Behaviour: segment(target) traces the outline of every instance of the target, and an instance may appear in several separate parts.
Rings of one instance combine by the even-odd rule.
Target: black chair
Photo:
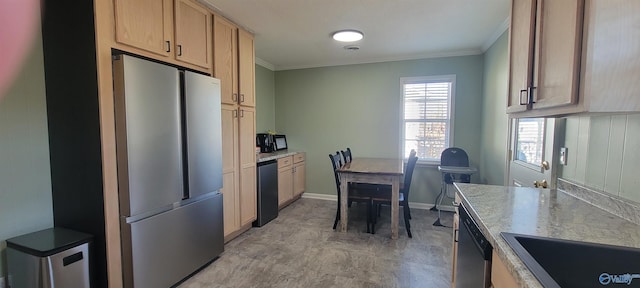
[[[432,224],[435,226],[444,226],[440,220],[440,209],[436,207],[440,206],[443,199],[448,193],[448,186],[455,182],[466,183],[470,183],[471,174],[453,173],[446,173],[442,172],[442,182],[441,191],[434,207],[438,210],[438,219]],[[469,159],[467,153],[463,149],[456,147],[451,147],[446,149],[441,153],[440,162],[440,166],[453,167],[469,167]]]
[[[341,196],[341,189],[339,176],[337,170],[343,165],[340,153],[336,152],[335,155],[329,153],[329,157],[332,163],[336,185],[338,199],[337,203],[337,208],[335,220],[333,226],[334,231],[340,218]],[[372,203],[371,196],[365,194],[355,189],[349,188],[348,199],[349,203],[354,202],[365,203],[367,206],[367,233],[371,232],[370,231]]]
[[[440,158],[441,162],[440,166],[463,167],[469,167],[469,161],[467,153],[463,149],[455,147],[451,147],[444,150],[441,154]],[[470,183],[471,174],[442,173],[442,181],[447,184],[452,184],[453,182]]]
[[[412,150],[404,172],[404,183],[400,190],[399,199],[399,203],[403,210],[405,226],[409,238],[412,238],[412,236],[409,219],[411,219],[409,203],[409,195],[412,179],[414,169],[418,159],[415,155],[415,151]],[[373,204],[372,207],[377,211],[372,211],[371,233],[375,233],[376,215],[378,212],[381,204],[391,205],[391,185],[379,185],[382,186],[376,195],[372,199]]]
[[[345,163],[350,163],[352,160],[352,155],[351,150],[348,146],[346,149],[346,150],[347,151],[343,150],[341,152],[344,162]]]

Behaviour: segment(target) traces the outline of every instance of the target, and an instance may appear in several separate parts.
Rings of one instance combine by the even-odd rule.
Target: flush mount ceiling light
[[[359,31],[355,30],[342,30],[336,32],[332,34],[333,39],[337,41],[344,42],[353,42],[361,40],[363,37],[363,33]]]

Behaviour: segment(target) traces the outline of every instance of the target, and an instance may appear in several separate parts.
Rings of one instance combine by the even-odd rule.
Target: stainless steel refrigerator
[[[218,79],[126,55],[115,55],[113,62],[117,157],[121,224],[121,238],[125,287],[169,287],[182,280],[217,257],[223,250],[223,220],[222,195],[218,190],[222,188],[221,125],[220,84]]]

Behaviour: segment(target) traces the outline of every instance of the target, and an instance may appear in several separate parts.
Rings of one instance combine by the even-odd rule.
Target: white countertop
[[[460,200],[478,224],[480,229],[509,270],[520,287],[542,287],[538,281],[511,248],[500,235],[501,232],[507,232],[571,240],[640,248],[640,225],[624,219],[599,208],[559,190],[455,183]]]

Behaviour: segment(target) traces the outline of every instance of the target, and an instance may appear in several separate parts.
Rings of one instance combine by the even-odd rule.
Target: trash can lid
[[[92,240],[93,236],[89,234],[63,228],[55,227],[15,237],[7,240],[7,247],[29,254],[40,257],[46,257],[89,242]]]

